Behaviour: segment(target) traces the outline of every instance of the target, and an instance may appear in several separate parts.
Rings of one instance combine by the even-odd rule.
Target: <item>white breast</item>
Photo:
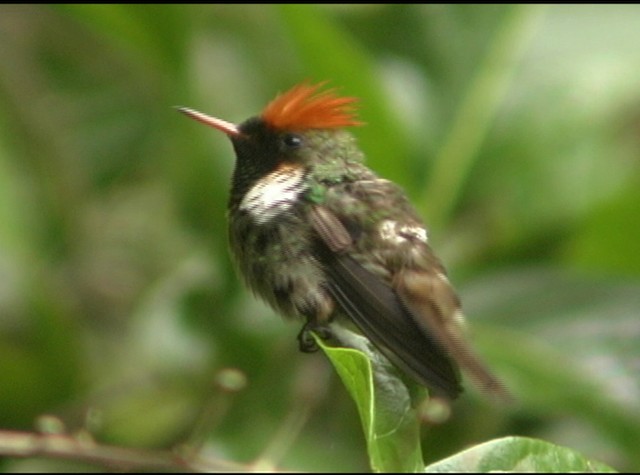
[[[258,181],[246,194],[240,204],[240,209],[248,212],[257,224],[265,224],[273,218],[278,215],[289,210],[305,187],[303,182],[304,174],[304,169],[300,167],[286,166],[288,167],[281,167]]]

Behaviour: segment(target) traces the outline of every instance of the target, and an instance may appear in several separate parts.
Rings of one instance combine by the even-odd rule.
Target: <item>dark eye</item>
[[[301,145],[303,141],[301,137],[298,135],[289,133],[283,136],[283,143],[289,148],[297,148]]]

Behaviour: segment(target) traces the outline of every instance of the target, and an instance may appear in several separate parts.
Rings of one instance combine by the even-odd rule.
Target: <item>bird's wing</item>
[[[484,391],[496,397],[504,402],[512,402],[512,397],[501,382],[487,367],[475,353],[465,339],[460,327],[460,322],[463,318],[459,301],[452,288],[445,274],[433,269],[410,270],[406,269],[400,272],[394,279],[394,288],[399,298],[408,310],[410,315],[423,331],[434,336],[458,365],[463,368],[476,385]]]
[[[310,221],[319,238],[318,258],[321,262],[328,277],[329,291],[348,316],[382,353],[397,366],[438,395],[453,399],[462,391],[459,372],[436,335],[420,324],[403,303],[391,285],[356,261],[349,253],[353,245],[351,234],[337,216],[329,209],[321,205],[314,205],[310,212]]]

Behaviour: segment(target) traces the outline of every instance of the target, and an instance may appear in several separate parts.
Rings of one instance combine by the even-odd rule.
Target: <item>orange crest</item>
[[[352,97],[340,97],[336,95],[334,88],[323,91],[318,90],[325,84],[324,82],[314,85],[310,85],[305,82],[294,87],[288,91],[278,96],[265,107],[262,116],[266,123],[275,128],[285,130],[299,130],[343,127],[360,125],[362,124],[356,119],[354,103],[358,100]]]

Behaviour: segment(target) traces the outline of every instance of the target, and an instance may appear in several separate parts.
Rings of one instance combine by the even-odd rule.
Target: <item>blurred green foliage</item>
[[[297,353],[297,324],[286,324],[242,289],[227,253],[225,208],[234,155],[224,136],[185,119],[171,108],[182,104],[237,122],[257,113],[274,95],[305,79],[324,80],[361,99],[361,118],[368,124],[355,131],[373,169],[403,185],[431,226],[431,238],[459,290],[479,349],[520,399],[516,407],[493,406],[469,388],[446,425],[424,428],[423,449],[427,464],[496,436],[521,435],[543,438],[623,470],[640,469],[640,218],[640,6],[383,5],[291,6],[0,5],[0,428],[30,430],[39,414],[59,415],[69,431],[88,430],[97,440],[125,446],[154,448],[203,444],[205,454],[244,463],[260,460],[263,466],[318,471],[368,469],[358,412],[324,356]],[[246,374],[247,387],[234,393],[221,388],[215,374],[230,366]],[[60,468],[47,462],[3,460],[0,466],[7,470]]]

